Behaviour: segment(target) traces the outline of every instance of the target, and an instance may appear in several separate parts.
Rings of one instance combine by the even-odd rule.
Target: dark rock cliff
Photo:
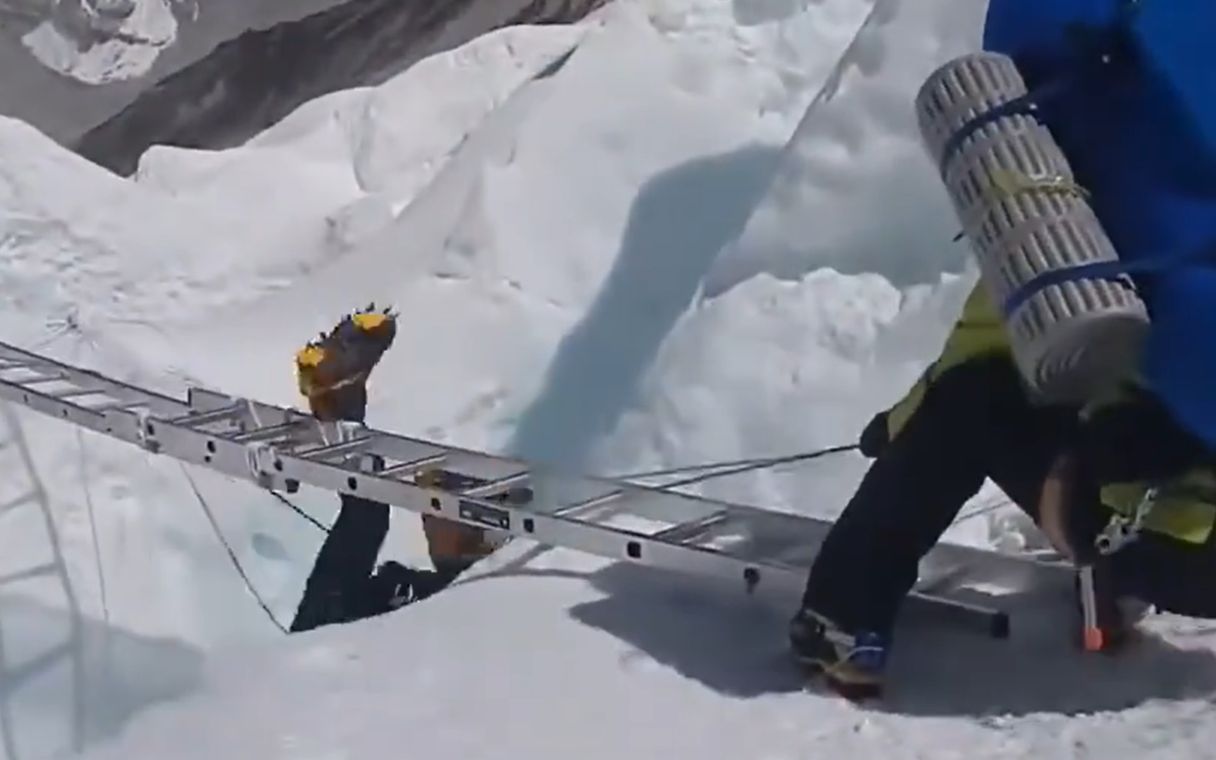
[[[86,5],[95,11],[106,6],[118,9],[149,0],[23,0],[0,0],[0,114],[24,120],[63,144],[70,144],[91,128],[117,114],[148,87],[208,54],[220,43],[251,29],[265,29],[282,22],[300,19],[336,4],[342,0],[165,0],[178,25],[170,45],[159,47],[154,61],[145,73],[89,83],[44,66],[25,45],[22,38],[40,24],[50,23],[79,50],[124,36],[105,13],[84,13]]]
[[[215,150],[240,144],[279,120],[303,103],[336,90],[381,83],[425,56],[459,45],[494,28],[523,23],[569,23],[581,18],[607,0],[352,0],[296,21],[282,23],[262,31],[250,31],[216,48],[212,53],[144,91],[129,107],[84,135],[73,147],[83,156],[121,175],[129,175],[136,170],[139,158],[150,146],[160,144]]]

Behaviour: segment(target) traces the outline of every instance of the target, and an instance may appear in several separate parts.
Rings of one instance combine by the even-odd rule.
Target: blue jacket
[[[1123,261],[1134,262],[1210,251],[1208,258],[1136,277],[1154,323],[1143,356],[1142,376],[1181,422],[1216,449],[1216,56],[1211,33],[1216,29],[1216,0],[991,0],[984,32],[984,49],[1011,55],[1032,90],[1100,59],[1104,50],[1116,53],[1104,76],[1071,89],[1065,97],[1044,102],[1040,116],[1064,152]],[[1137,7],[1124,28],[1112,25],[1129,6]]]

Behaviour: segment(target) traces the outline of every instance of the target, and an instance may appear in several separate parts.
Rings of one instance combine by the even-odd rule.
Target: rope
[[[83,431],[79,426],[74,428],[79,455],[79,466],[83,495],[86,507],[90,530],[94,560],[98,583],[99,599],[108,637],[111,621],[111,615],[108,600],[108,590],[101,550],[94,503],[91,492],[88,459]],[[57,337],[72,333],[96,347],[89,338],[76,324],[73,317],[69,316]],[[73,347],[72,355],[74,360],[79,360],[79,343]]]
[[[640,478],[664,476],[709,469],[720,470],[725,467],[731,468],[725,470],[692,477],[662,486],[659,490],[667,490],[754,470],[764,469],[783,464],[811,460],[834,454],[857,450],[860,446],[853,444],[832,447],[814,451],[780,457],[760,458],[712,463],[630,474],[618,478],[632,480]],[[970,512],[957,517],[951,524],[953,526],[990,513],[1012,504],[1009,499],[1003,499],[978,507]]]
[[[111,622],[107,585],[101,551],[94,504],[91,494],[88,471],[87,455],[82,429],[78,427],[75,430],[80,459],[79,463],[83,485],[83,493],[89,522],[99,590],[100,603],[102,608],[103,621],[108,627]]]
[[[828,449],[820,449],[782,456],[753,457],[746,460],[727,460],[719,462],[705,462],[700,465],[690,465],[616,475],[612,475],[613,480],[636,480],[644,478],[658,478],[667,475],[679,475],[713,469],[731,468],[731,472],[723,473],[721,477],[734,472],[746,472],[750,469],[763,469],[792,462],[797,462],[857,449],[857,443],[846,446],[833,446]],[[720,477],[716,473],[705,479]]]
[[[278,500],[323,532],[327,534],[332,530],[310,515],[301,508],[277,492],[271,491],[270,493]]]
[[[612,475],[610,479],[630,481],[665,476],[678,475],[705,470],[713,470],[736,466],[754,464],[772,459],[766,457],[705,463],[659,470],[643,471],[624,474]]]
[[[784,456],[731,460],[613,476],[613,479],[630,481],[665,476],[678,475],[709,470],[725,470],[721,472],[713,472],[673,483],[666,484],[663,489],[673,488],[749,471],[769,468],[784,464],[813,460],[828,455],[856,450],[860,447],[856,444],[849,444]]]
[[[241,578],[245,586],[274,625],[284,634],[288,634],[288,630],[277,619],[266,602],[256,589],[240,562],[238,557],[230,544],[224,536],[209,506],[185,466],[179,463],[179,468],[182,472],[208,520],[215,534],[227,553],[234,567]]]
[[[826,456],[856,450],[860,447],[856,444],[850,444],[787,456],[740,462],[732,466],[728,463],[729,469],[695,476],[665,484],[661,490],[668,490],[755,470],[768,469],[779,465],[813,460]]]

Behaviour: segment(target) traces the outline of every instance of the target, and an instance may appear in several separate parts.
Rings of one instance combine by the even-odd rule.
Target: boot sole
[[[794,654],[795,660],[808,678],[819,679],[834,693],[854,703],[868,702],[881,699],[884,694],[884,684],[880,681],[862,681],[843,679],[834,673],[833,663],[816,658],[809,658]]]

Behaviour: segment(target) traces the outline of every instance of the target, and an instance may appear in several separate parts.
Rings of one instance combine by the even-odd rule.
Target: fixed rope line
[[[789,455],[721,461],[684,466],[660,470],[645,471],[612,476],[616,480],[633,480],[684,474],[708,470],[720,470],[726,468],[731,468],[727,473],[706,475],[705,480],[754,469],[763,469],[783,464],[813,459],[832,454],[860,449],[858,444],[851,444],[832,447]]]
[[[719,465],[728,469],[720,469],[713,472],[694,476],[663,485],[660,490],[667,490],[705,482],[710,480],[762,469],[766,469],[785,464],[808,461],[835,454],[849,452],[859,448],[856,443],[797,454],[763,459],[747,460]],[[702,467],[694,469],[705,469]]]
[[[269,491],[275,498],[323,532],[328,534],[331,529],[306,512],[304,510],[276,491]]]
[[[284,634],[289,634],[288,630],[277,618],[250,578],[231,544],[224,535],[212,511],[193,478],[184,465],[180,464],[178,466],[188,483],[215,535],[228,555],[230,561],[240,577],[244,585],[268,618],[277,629]]]

